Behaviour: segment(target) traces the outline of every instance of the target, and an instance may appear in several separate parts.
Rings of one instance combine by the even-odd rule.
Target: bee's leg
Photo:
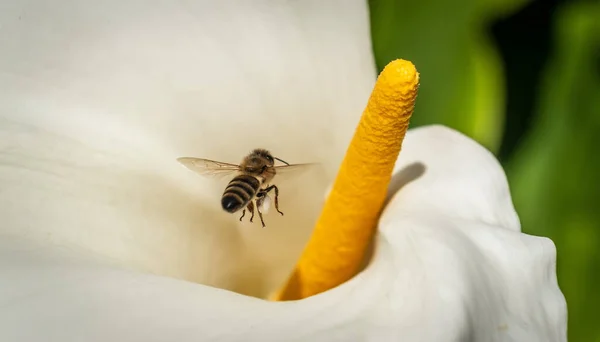
[[[255,213],[254,210],[254,203],[251,201],[250,201],[247,206],[247,208],[251,213],[250,222],[253,222],[254,214]]]
[[[245,215],[246,211],[247,210],[243,209],[242,215],[239,219],[240,223]]]
[[[283,217],[284,213],[279,210],[278,203],[279,190],[278,190],[277,186],[273,185],[271,185],[265,189],[266,194],[267,193],[271,190],[274,190],[275,192],[274,201],[275,199],[275,207],[278,213],[280,213]]]
[[[279,210],[278,203],[279,190],[278,189],[275,185],[273,185],[275,192],[275,207],[278,212],[283,216],[285,214]]]
[[[264,198],[265,197],[260,197],[257,202],[256,209],[259,215],[262,225],[263,229],[265,226],[265,224],[263,218],[261,210],[260,212],[260,207]]]

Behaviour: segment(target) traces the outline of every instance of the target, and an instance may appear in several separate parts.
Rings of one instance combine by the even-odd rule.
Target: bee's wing
[[[187,168],[197,174],[204,176],[221,177],[232,174],[241,170],[239,165],[221,162],[207,159],[190,157],[181,157],[176,160]]]
[[[290,175],[296,175],[306,171],[315,166],[319,164],[316,163],[306,163],[302,164],[297,164],[283,165],[275,166],[276,176],[278,178],[283,175],[287,176]]]

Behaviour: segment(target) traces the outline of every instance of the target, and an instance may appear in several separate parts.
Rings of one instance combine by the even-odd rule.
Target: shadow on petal
[[[388,193],[386,199],[384,203],[384,207],[388,204],[392,197],[406,185],[418,179],[425,173],[426,169],[425,165],[421,162],[414,162],[406,166],[401,169],[393,175],[390,184],[388,188]]]
[[[394,195],[402,189],[406,185],[420,178],[425,173],[426,169],[425,165],[420,162],[414,162],[402,168],[393,175],[388,188],[388,192],[383,207],[385,208]],[[364,258],[358,271],[362,271],[371,263],[375,250],[375,239],[371,239],[364,256]]]

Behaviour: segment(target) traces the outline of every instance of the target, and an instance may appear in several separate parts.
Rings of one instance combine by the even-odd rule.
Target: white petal
[[[411,130],[407,134],[400,157],[395,167],[395,172],[390,189],[390,193],[395,193],[394,207],[404,211],[425,213],[434,211],[452,218],[474,220],[515,231],[520,231],[520,224],[512,203],[506,177],[502,168],[491,152],[483,148],[476,142],[455,131],[443,126],[430,126]],[[402,191],[396,193],[399,187]]]
[[[0,340],[49,341],[184,341],[350,341],[358,339],[368,341],[566,341],[566,312],[564,300],[556,284],[554,247],[550,241],[482,222],[476,212],[450,217],[437,206],[420,210],[404,209],[399,192],[390,203],[383,218],[374,258],[366,270],[348,282],[330,291],[301,301],[272,303],[201,285],[155,276],[128,272],[90,261],[67,250],[59,251],[11,239],[0,239],[0,273],[8,280],[0,283]],[[441,163],[427,154],[428,145],[443,153],[469,152],[465,158],[470,162],[490,163],[486,170],[492,174],[503,174],[485,150],[463,136],[451,130],[434,126],[416,129],[407,134],[403,155],[409,156],[422,153],[425,172],[402,190],[426,181],[427,172],[434,172]],[[476,178],[457,177],[465,187]],[[502,187],[503,180],[485,183]],[[440,178],[436,182],[454,182],[448,178]],[[470,203],[469,196],[461,196],[460,200]],[[399,167],[406,161],[401,157]]]
[[[389,246],[393,253],[396,287],[390,295],[390,305],[411,322],[404,333],[413,332],[418,341],[566,341],[566,304],[556,280],[556,248],[551,240],[521,233],[517,217],[512,204],[505,174],[494,156],[474,141],[455,131],[441,126],[429,126],[408,131],[390,190],[393,195],[380,220],[379,245]],[[398,323],[407,321],[398,318]]]
[[[329,293],[298,302],[273,303],[223,290],[163,277],[125,271],[90,261],[70,251],[62,251],[9,238],[0,240],[0,271],[8,281],[0,281],[0,341],[55,342],[82,341],[193,341],[347,341],[359,336],[368,336],[371,340],[379,334],[378,322],[371,321],[381,310],[377,308],[391,283],[385,284],[377,277],[361,276]],[[389,258],[384,258],[364,274],[375,272],[389,264]]]
[[[319,209],[321,192],[333,175],[375,80],[375,71],[370,46],[367,5],[363,1],[279,2],[157,1],[64,1],[57,3],[30,0],[0,5],[0,122],[0,216],[4,219],[0,232],[79,249],[113,259],[116,263],[161,274],[225,287],[264,296],[284,279],[306,240]],[[265,217],[269,229],[260,229],[260,224],[239,223],[237,215],[226,215],[218,205],[224,184],[201,179],[174,162],[178,156],[197,156],[237,163],[250,148],[266,147],[289,162],[323,162],[324,168],[310,177],[281,185],[281,208],[286,217],[271,213]],[[218,271],[210,266],[219,263]]]

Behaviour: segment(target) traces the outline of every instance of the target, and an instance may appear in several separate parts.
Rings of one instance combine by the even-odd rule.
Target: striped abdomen
[[[225,190],[221,201],[223,209],[228,212],[233,213],[245,207],[248,203],[256,194],[260,186],[259,180],[255,177],[242,174],[233,178],[228,185]]]

